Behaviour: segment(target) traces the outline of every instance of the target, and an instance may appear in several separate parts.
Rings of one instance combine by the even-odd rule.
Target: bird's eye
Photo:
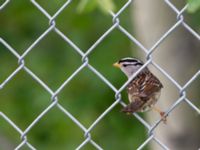
[[[126,67],[127,65],[128,64],[123,64],[123,67]]]

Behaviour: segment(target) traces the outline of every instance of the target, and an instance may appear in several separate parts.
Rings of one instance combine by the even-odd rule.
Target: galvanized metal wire
[[[119,16],[124,12],[131,3],[134,3],[133,0],[129,0],[123,5],[119,11],[115,13],[110,11],[113,23],[101,37],[85,52],[80,48],[58,28],[57,28],[55,19],[59,16],[61,12],[65,9],[71,4],[72,0],[66,1],[55,14],[51,16],[41,5],[34,0],[30,0],[33,6],[35,6],[49,21],[49,27],[26,49],[22,55],[18,54],[17,50],[16,50],[6,41],[0,37],[0,43],[3,44],[6,49],[17,58],[18,62],[18,66],[0,85],[0,90],[17,75],[20,70],[23,70],[29,75],[42,87],[51,95],[51,104],[43,110],[25,130],[21,130],[9,117],[2,112],[0,112],[0,117],[2,118],[20,134],[21,138],[21,143],[16,146],[15,150],[19,149],[25,145],[29,147],[32,150],[36,150],[37,145],[32,145],[27,136],[30,131],[40,120],[43,117],[53,108],[56,107],[75,123],[73,125],[77,125],[84,133],[85,140],[77,146],[76,150],[83,148],[87,143],[89,143],[99,150],[104,149],[97,143],[92,139],[91,132],[98,123],[117,105],[127,106],[122,100],[121,97],[121,92],[123,91],[133,78],[135,78],[138,73],[148,65],[151,64],[154,66],[167,78],[179,89],[180,96],[167,111],[165,115],[167,115],[177,107],[181,102],[185,102],[195,111],[200,114],[200,109],[196,106],[187,98],[186,94],[186,90],[191,83],[198,77],[200,76],[200,70],[192,76],[190,80],[182,86],[165,71],[165,70],[152,60],[151,55],[156,49],[177,27],[182,26],[188,31],[196,38],[200,41],[200,35],[191,28],[184,20],[184,13],[188,6],[187,3],[180,11],[170,0],[164,0],[165,4],[169,6],[171,10],[175,12],[177,16],[177,21],[156,41],[152,47],[148,49],[141,43],[130,33],[120,24],[120,20]],[[145,52],[147,60],[143,67],[140,69],[128,80],[118,89],[107,79],[97,70],[89,63],[89,59],[88,57],[95,49],[113,30],[118,30],[130,39],[131,43],[132,42]],[[87,67],[89,69],[107,85],[115,94],[115,100],[91,125],[87,128],[78,120],[66,109],[59,103],[57,96],[70,81],[82,70]],[[49,32],[54,32],[63,39],[66,43],[70,45],[74,51],[78,53],[82,58],[82,63],[61,85],[58,89],[54,91],[25,65],[25,58],[41,40],[48,36]],[[166,145],[154,135],[154,131],[161,121],[161,119],[157,120],[153,125],[148,124],[145,120],[138,115],[139,114],[134,113],[133,116],[137,118],[141,123],[147,129],[149,133],[147,138],[138,148],[138,150],[142,149],[152,140],[158,144],[162,149],[169,150],[168,146]],[[6,7],[11,2],[7,0],[0,6],[0,10]]]

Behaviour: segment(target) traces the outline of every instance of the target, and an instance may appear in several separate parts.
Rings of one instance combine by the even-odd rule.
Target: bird
[[[138,73],[135,78],[134,77],[127,86],[127,90],[129,102],[129,104],[121,110],[123,112],[127,114],[131,114],[137,112],[144,112],[148,111],[152,109],[159,113],[162,118],[163,121],[166,122],[165,112],[162,111],[158,108],[155,105],[160,97],[163,86],[159,79],[147,68],[149,67],[145,67],[145,68],[141,70],[142,71]],[[121,69],[121,70],[128,78],[128,79],[132,77],[134,73],[144,65],[143,61],[139,59],[130,57],[126,57],[121,59],[112,65],[114,66]]]

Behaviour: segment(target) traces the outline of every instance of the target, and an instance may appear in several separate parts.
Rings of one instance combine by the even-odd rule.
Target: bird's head
[[[127,57],[128,58],[123,58],[121,59],[117,62],[112,65],[114,66],[121,69],[125,74],[128,78],[132,76],[138,69],[142,67],[144,63],[140,60],[135,58],[131,58]]]

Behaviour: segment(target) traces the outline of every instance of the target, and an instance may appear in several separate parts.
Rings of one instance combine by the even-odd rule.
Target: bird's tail
[[[129,104],[125,107],[122,109],[121,108],[121,112],[127,113],[128,114],[136,112],[135,111],[133,108],[133,104],[131,103]]]
[[[128,114],[136,112],[141,109],[141,108],[144,103],[145,102],[140,99],[135,99],[135,100],[122,109],[121,111],[125,113],[129,113]]]

